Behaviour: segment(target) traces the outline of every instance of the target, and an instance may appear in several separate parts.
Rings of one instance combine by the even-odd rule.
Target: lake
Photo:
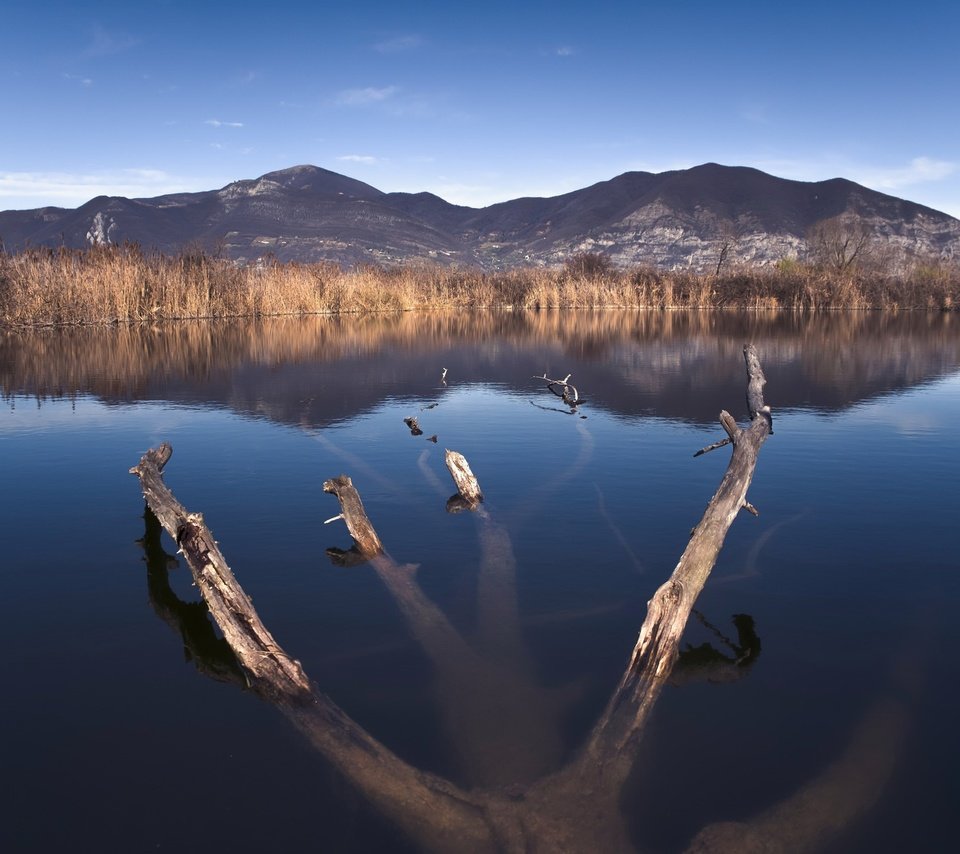
[[[163,440],[174,448],[164,479],[188,510],[201,511],[265,625],[331,700],[402,761],[466,788],[485,787],[522,799],[523,787],[572,763],[622,676],[653,591],[668,577],[726,468],[729,448],[694,459],[693,452],[723,437],[721,408],[746,421],[743,344],[754,343],[765,371],[775,433],[764,444],[748,498],[761,515],[737,518],[687,629],[688,646],[651,713],[616,802],[627,848],[652,851],[716,850],[731,828],[781,839],[783,850],[939,852],[954,847],[960,702],[960,550],[960,315],[844,312],[818,315],[606,311],[366,316],[0,332],[0,462],[5,550],[2,573],[4,785],[0,845],[4,851],[417,851],[422,846],[383,815],[271,704],[253,696],[207,617],[174,541],[157,531],[130,467]],[[341,473],[350,475],[389,555],[406,573],[401,587],[370,564],[340,566],[326,552],[352,543],[322,482]],[[442,461],[445,447],[464,453],[487,496],[481,513],[445,511],[454,488]],[[574,412],[546,388],[541,376],[571,379],[584,401]],[[414,436],[403,420],[413,416],[423,432]]]

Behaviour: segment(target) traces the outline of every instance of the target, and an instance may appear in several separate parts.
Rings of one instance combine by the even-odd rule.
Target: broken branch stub
[[[477,480],[464,456],[458,452],[447,449],[445,453],[445,462],[458,491],[458,496],[449,499],[447,509],[451,512],[458,512],[463,509],[475,509],[483,500],[484,496]],[[455,501],[458,497],[463,503]]]
[[[384,550],[381,542],[366,513],[359,495],[349,476],[343,475],[336,478],[326,480],[323,485],[324,492],[334,494],[340,503],[342,515],[350,535],[353,539],[357,551],[364,556],[369,557],[381,554]]]

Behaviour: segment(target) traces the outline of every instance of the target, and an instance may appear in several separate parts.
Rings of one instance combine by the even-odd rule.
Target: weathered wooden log
[[[745,498],[755,470],[760,447],[771,432],[772,416],[763,399],[763,387],[766,381],[755,348],[750,344],[743,349],[747,376],[747,404],[751,420],[749,426],[740,429],[730,414],[722,411],[720,419],[733,447],[730,463],[700,522],[694,529],[688,544],[670,578],[657,590],[648,604],[648,611],[628,666],[608,711],[631,693],[643,696],[647,702],[655,695],[668,675],[677,656],[681,638],[693,607],[715,563],[728,531],[741,509],[751,507]]]
[[[545,373],[541,376],[535,376],[534,379],[545,380],[547,389],[560,398],[571,408],[575,408],[585,401],[580,397],[577,388],[568,382],[572,374],[568,374],[563,380],[549,379]]]
[[[458,495],[470,508],[474,508],[482,502],[484,497],[480,486],[467,461],[463,455],[458,452],[445,449],[445,463],[457,489]]]
[[[129,472],[139,477],[145,499],[160,522],[177,543],[213,616],[253,687],[264,693],[288,696],[308,696],[311,690],[308,680],[299,663],[285,654],[259,619],[249,599],[237,582],[201,514],[188,512],[175,498],[162,479],[162,470],[172,455],[171,445],[164,443],[156,449],[149,450]]]
[[[412,436],[419,436],[423,434],[423,430],[419,427],[418,421],[416,417],[408,417],[403,419],[404,422],[410,430]]]
[[[509,810],[510,800],[493,795],[472,795],[441,777],[413,768],[372,737],[308,680],[300,665],[277,644],[263,626],[246,593],[231,572],[199,514],[188,514],[162,480],[162,469],[171,456],[172,448],[166,443],[147,452],[130,472],[138,476],[149,507],[178,544],[210,613],[243,670],[247,686],[281,710],[332,765],[425,850],[500,851],[504,840],[512,842],[511,850],[518,850],[516,816]]]
[[[342,517],[359,553],[368,557],[382,553],[384,548],[366,513],[359,495],[350,478],[345,475],[325,481],[323,485],[324,492],[334,494],[340,503]]]

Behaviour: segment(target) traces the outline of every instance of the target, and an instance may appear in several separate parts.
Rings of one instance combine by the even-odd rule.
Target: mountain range
[[[170,254],[195,246],[247,264],[268,255],[283,261],[392,265],[422,260],[494,270],[520,266],[557,266],[579,252],[601,253],[618,266],[647,265],[671,269],[710,270],[724,252],[725,262],[764,266],[791,257],[803,258],[811,251],[810,236],[821,222],[840,222],[869,234],[872,247],[889,259],[960,260],[960,219],[838,178],[820,182],[801,182],[775,177],[755,169],[711,164],[661,173],[629,172],[580,190],[549,198],[520,198],[477,209],[454,205],[431,193],[386,193],[360,181],[315,166],[301,165],[234,182],[218,190],[135,199],[100,196],[75,209],[53,207],[0,213],[0,237],[7,252],[31,246],[81,246],[129,241]]]

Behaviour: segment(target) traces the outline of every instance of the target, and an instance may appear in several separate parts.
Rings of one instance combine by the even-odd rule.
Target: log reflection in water
[[[753,617],[745,614],[734,614],[732,620],[738,636],[736,642],[727,637],[694,608],[692,613],[717,639],[728,652],[723,652],[708,642],[694,646],[688,643],[679,653],[669,681],[673,686],[699,681],[706,681],[716,683],[736,681],[746,676],[758,659],[762,648],[760,639],[756,632]]]
[[[164,550],[161,541],[162,526],[148,504],[144,509],[144,537],[137,541],[142,548],[147,569],[148,594],[151,606],[156,614],[181,636],[186,659],[194,663],[200,672],[218,681],[233,683],[245,688],[247,684],[243,670],[226,640],[218,636],[208,617],[209,612],[205,602],[186,602],[179,598],[170,585],[168,573],[179,565],[177,559]]]

